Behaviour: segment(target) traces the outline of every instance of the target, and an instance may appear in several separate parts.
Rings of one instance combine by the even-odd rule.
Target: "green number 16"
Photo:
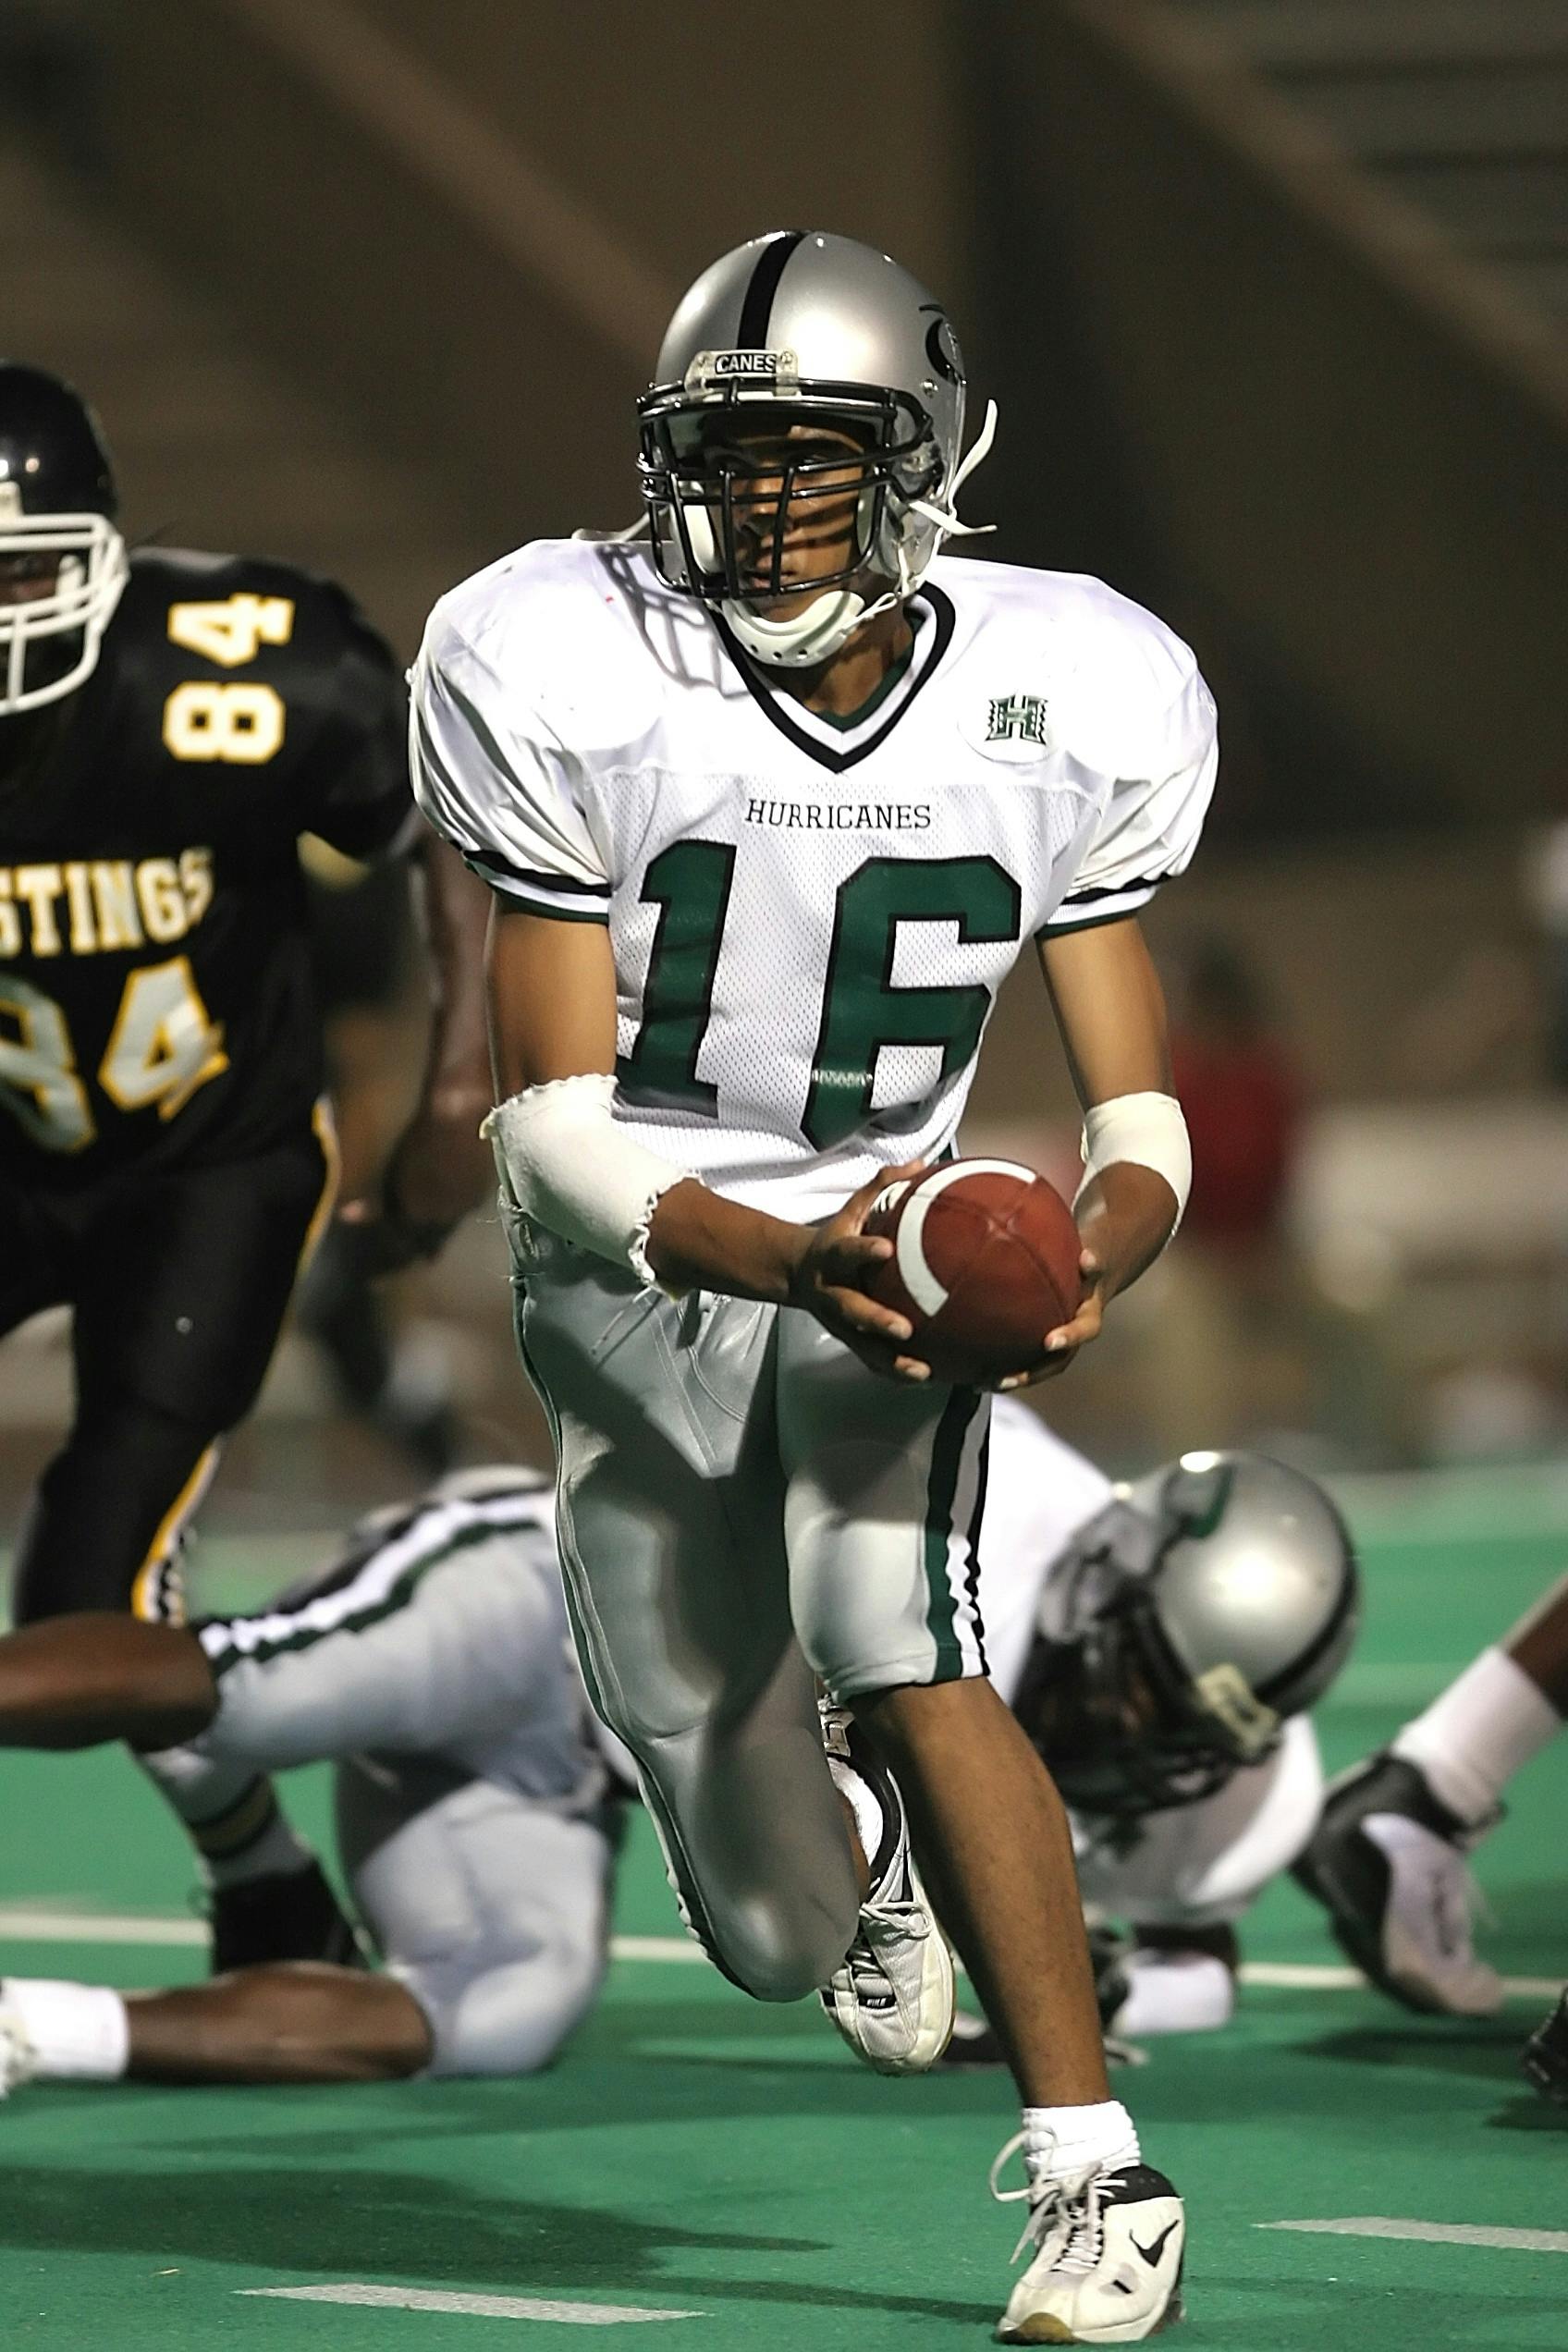
[[[878,1056],[884,1046],[907,1045],[940,1049],[940,1084],[973,1058],[992,998],[985,985],[899,986],[891,978],[901,925],[952,923],[962,945],[1011,941],[1020,936],[1021,897],[1017,883],[989,856],[931,859],[868,858],[837,892],[832,937],[802,1132],[816,1150],[828,1150],[870,1115]],[[674,844],[650,863],[642,897],[660,908],[638,1037],[617,1069],[622,1090],[632,1102],[681,1108],[717,1117],[717,1089],[696,1072],[709,1019],[737,851],[731,845],[695,839]]]

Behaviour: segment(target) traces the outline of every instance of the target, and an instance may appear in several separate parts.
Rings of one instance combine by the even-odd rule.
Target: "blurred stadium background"
[[[118,459],[132,535],[293,557],[343,579],[406,655],[439,591],[521,538],[631,517],[631,405],[677,291],[718,250],[770,225],[815,222],[883,243],[948,295],[1001,435],[969,502],[1000,557],[1099,573],[1167,616],[1196,645],[1222,710],[1222,786],[1200,862],[1148,924],[1170,983],[1199,1176],[1184,1236],[1048,1402],[1060,1428],[1117,1469],[1195,1443],[1259,1442],[1334,1476],[1368,1550],[1369,1637],[1324,1718],[1331,1763],[1366,1752],[1560,1568],[1568,1530],[1568,686],[1562,545],[1568,506],[1568,0],[886,0],[835,18],[719,0],[0,0],[0,349],[68,374],[97,403]],[[907,2167],[990,2152],[988,2094],[943,2090],[916,2146],[870,2078],[822,2076],[808,2026],[747,2010],[701,1970],[616,1977],[619,2003],[530,2112],[544,2174],[580,2218],[493,2196],[520,2120],[504,2098],[438,2089],[415,2126],[394,2093],[187,2101],[150,2094],[120,2112],[142,2155],[121,2177],[99,2115],[40,2105],[17,2243],[106,2248],[101,2342],[156,2342],[121,2309],[125,2265],[201,2259],[404,2270],[423,2225],[450,2221],[459,2282],[515,2280],[521,2246],[555,2283],[624,2285],[623,2155],[581,2126],[584,2100],[659,2127],[633,2160],[706,2221],[767,2229],[777,2210],[733,2203],[724,2130],[795,2107],[803,2128],[770,2135],[784,2199],[832,2126],[864,2186],[898,2139]],[[1286,1887],[1264,1907],[1242,2058],[1251,2103],[1278,2138],[1207,2135],[1193,2170],[1227,2163],[1260,2210],[1454,2212],[1461,2168],[1469,2220],[1542,2217],[1532,2118],[1491,2112],[1525,2012],[1465,2038],[1412,2028],[1336,1980],[1322,1925]],[[544,1450],[511,1351],[500,1235],[484,1216],[393,1295],[395,1411],[351,1420],[318,1345],[296,1332],[212,1497],[206,1591],[229,1602],[317,1556],[322,1530],[416,1482],[419,1455]],[[6,1895],[159,1912],[109,1965],[125,1982],[200,1964],[176,1912],[190,1868],[115,1758],[11,1780]],[[1495,2303],[1491,2272],[1393,2307],[1428,2277],[1425,2245],[1381,2267],[1338,2242],[1326,2285],[1316,2240],[1257,2239],[1243,2215],[1205,2306],[1210,2341],[1248,2348],[1282,2273],[1302,2342],[1351,2323],[1377,2343],[1560,2344],[1561,2300]],[[372,1171],[414,1078],[418,962],[378,887],[338,866],[318,876],[352,1188]],[[1022,972],[994,1022],[968,1134],[1067,1176],[1077,1121],[1035,981]],[[1559,1758],[1487,1852],[1507,1966],[1537,2005],[1561,1966]],[[0,1352],[0,1501],[8,1527],[64,1415],[67,1359],[47,1320]],[[910,2288],[975,2303],[862,2296],[857,2343],[906,2342],[910,2313],[984,2316],[994,2283],[910,2246],[887,2184],[877,2260]],[[1189,2043],[1139,2080],[1140,2108],[1174,2138],[1240,2110],[1236,2081]],[[844,2341],[834,2256],[820,2288],[787,2287],[813,2345]],[[621,1927],[672,1926],[646,1843]],[[791,2278],[794,2240],[713,2238]],[[240,2165],[259,2145],[300,2168],[297,2196]],[[690,2243],[671,2223],[631,2248]]]

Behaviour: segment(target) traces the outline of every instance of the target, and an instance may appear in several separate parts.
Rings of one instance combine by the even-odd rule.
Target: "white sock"
[[[1115,2033],[1139,2040],[1142,2036],[1217,2029],[1230,2022],[1235,2008],[1235,1983],[1230,1970],[1217,1955],[1194,1951],[1169,1952],[1142,1947],[1132,1952],[1125,1965],[1129,1991],[1111,2025]]]
[[[113,1990],[63,1981],[6,1978],[0,1985],[0,1997],[18,2015],[32,2049],[36,2076],[52,2079],[118,2080],[126,2074],[129,2052],[129,2022],[124,2000]]]
[[[839,1794],[851,1806],[868,1870],[874,1872],[886,1828],[886,1819],[881,1804],[866,1782],[849,1763],[836,1756],[828,1758],[830,1772]]]
[[[1562,1731],[1563,1721],[1529,1676],[1500,1648],[1488,1648],[1420,1715],[1400,1732],[1392,1745],[1393,1753],[1419,1766],[1439,1800],[1467,1825],[1476,1825],[1493,1810],[1510,1779]]]
[[[1141,2162],[1138,2137],[1130,2114],[1121,2101],[1110,2100],[1082,2105],[1023,2108],[1024,2161],[1031,2181],[1061,2180],[1093,2168],[1126,2168]]]

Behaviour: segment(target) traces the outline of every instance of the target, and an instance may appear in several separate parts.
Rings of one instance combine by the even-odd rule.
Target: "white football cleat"
[[[1024,2189],[1002,2192],[995,2184],[1005,2162],[1023,2145],[1022,2134],[1006,2145],[992,2168],[991,2191],[1001,2202],[1027,2199],[1031,2211],[1013,2258],[1031,2247],[1032,2259],[1011,2293],[997,2334],[1003,2343],[1117,2344],[1144,2341],[1183,2317],[1181,2289],[1184,2246],[1183,2203],[1165,2175],[1141,2162],[1127,2167],[1096,2166],[1064,2180],[1031,2180]]]
[[[14,2088],[31,2079],[36,2072],[37,2055],[18,2012],[7,1999],[5,1980],[0,1978],[0,2098],[6,2097]]]
[[[872,1888],[861,1907],[857,1933],[840,1966],[819,1993],[821,2003],[839,2032],[862,2059],[878,2072],[898,2075],[925,2072],[941,2057],[951,2037],[956,2008],[953,1960],[914,1869],[903,1806],[895,1782],[845,1710],[823,1707],[823,1733],[836,1782],[843,1794],[847,1773],[856,1775],[881,1810],[884,1830],[876,1853],[867,1856]]]
[[[1501,1979],[1474,1951],[1471,1917],[1478,1903],[1467,1855],[1500,1815],[1468,1827],[1439,1803],[1416,1764],[1386,1750],[1343,1774],[1328,1788],[1317,1829],[1293,1868],[1299,1882],[1329,1908],[1336,1939],[1372,1982],[1411,2009],[1470,2016],[1491,2015],[1503,2002]]]

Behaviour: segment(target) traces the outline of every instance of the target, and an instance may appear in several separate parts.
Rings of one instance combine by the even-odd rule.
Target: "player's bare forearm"
[[[492,893],[450,846],[432,832],[425,839],[412,870],[430,964],[431,1024],[425,1087],[426,1094],[462,1092],[487,1109],[492,1091],[486,1017],[485,952]]]
[[[215,1684],[198,1638],[188,1629],[140,1623],[128,1615],[91,1612],[41,1621],[0,1638],[0,1746],[66,1751],[121,1739],[141,1749],[154,1750],[194,1738],[211,1723],[217,1705]]]
[[[178,1990],[127,1995],[130,2076],[141,2080],[176,2084],[223,2082],[262,2085],[362,2082],[403,2078],[418,2073],[431,2062],[432,2040],[425,2015],[408,1990],[394,1978],[320,1964],[300,1962],[251,1967]]]
[[[435,1252],[454,1226],[484,1197],[490,1182],[491,1160],[479,1131],[493,1099],[485,1015],[484,947],[490,893],[449,846],[430,833],[410,862],[410,885],[426,949],[430,1013],[424,1069],[418,1100],[388,1158],[377,1193],[343,1203],[340,1219],[361,1230],[370,1254],[370,1271],[390,1271]]]
[[[876,1268],[892,1255],[893,1243],[862,1230],[874,1203],[887,1184],[920,1171],[917,1162],[882,1171],[850,1197],[833,1217],[814,1226],[794,1225],[724,1199],[692,1180],[672,1187],[657,1203],[650,1227],[647,1256],[661,1282],[674,1291],[695,1287],[794,1306],[812,1314],[875,1370],[896,1378],[919,1381],[930,1378],[926,1364],[901,1352],[913,1335],[909,1319],[869,1296],[864,1287]]]
[[[393,1158],[388,1188],[398,1213],[413,1224],[450,1227],[479,1201],[489,1184],[490,1160],[478,1131],[493,1099],[486,1017],[485,948],[491,894],[453,849],[431,833],[423,844],[413,870],[415,893],[421,904],[429,970],[430,1023],[424,1074],[416,1111]]]
[[[1551,1588],[1513,1630],[1506,1643],[1507,1651],[1560,1714],[1568,1715],[1568,1577]]]

